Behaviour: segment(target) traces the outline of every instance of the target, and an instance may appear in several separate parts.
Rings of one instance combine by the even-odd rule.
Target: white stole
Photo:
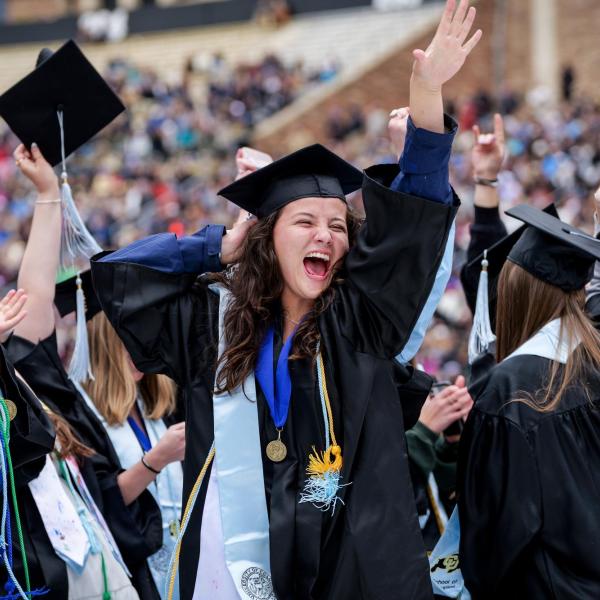
[[[215,460],[209,481],[203,516],[199,563],[193,600],[227,600],[238,598],[245,600],[275,600],[270,573],[269,526],[265,494],[255,381],[253,372],[239,388],[231,393],[214,393],[213,400],[215,445],[216,449]],[[219,357],[225,349],[223,321],[229,302],[229,292],[219,285],[210,288],[220,294],[219,317]],[[224,558],[228,573],[222,567]]]

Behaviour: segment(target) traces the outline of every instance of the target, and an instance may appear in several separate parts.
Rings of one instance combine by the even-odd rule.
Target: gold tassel
[[[316,476],[323,477],[326,473],[331,471],[336,472],[341,472],[343,462],[341,448],[337,445],[333,445],[323,452],[319,452],[313,445],[313,451],[309,456],[309,463],[307,469],[307,474],[310,476]]]

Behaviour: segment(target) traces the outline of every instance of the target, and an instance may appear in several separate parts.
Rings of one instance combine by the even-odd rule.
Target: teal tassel
[[[331,509],[333,515],[338,502],[344,504],[343,500],[339,498],[338,493],[341,488],[351,484],[340,484],[341,476],[339,471],[329,470],[322,475],[314,475],[308,476],[305,482],[304,490],[301,494],[299,502],[302,503],[308,502],[313,504],[317,508],[325,512]]]
[[[88,379],[95,380],[91,368],[91,362],[89,352],[89,344],[86,321],[85,298],[82,286],[82,281],[78,273],[76,281],[77,288],[76,293],[76,337],[75,344],[68,370],[69,377],[74,381],[78,383],[85,383]]]
[[[63,269],[67,269],[79,260],[87,260],[92,256],[102,251],[102,249],[93,237],[86,227],[78,211],[73,198],[71,188],[67,178],[67,174],[63,170],[62,177],[61,196],[62,200],[63,216],[63,229],[61,241],[61,265]]]

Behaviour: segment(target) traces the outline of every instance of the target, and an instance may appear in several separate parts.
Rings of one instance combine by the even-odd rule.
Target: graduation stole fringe
[[[82,260],[86,261],[94,255],[102,251],[102,249],[87,229],[76,207],[67,175],[64,136],[64,113],[58,109],[57,114],[60,129],[61,143],[62,171],[61,177],[62,223],[62,229],[60,259],[61,268],[65,269],[70,268]],[[76,302],[77,325],[76,330],[76,341],[68,372],[70,378],[78,383],[83,383],[93,377],[91,370],[85,312],[85,300],[80,278],[78,273],[77,283]]]
[[[351,484],[341,484],[341,471],[343,464],[342,451],[336,440],[335,436],[332,412],[327,387],[322,353],[318,350],[317,361],[317,371],[325,428],[325,451],[319,452],[313,445],[313,450],[309,457],[309,462],[306,470],[307,474],[303,491],[300,497],[299,503],[309,502],[322,511],[332,509],[332,515],[338,502],[344,503],[338,495],[340,488]]]
[[[488,285],[488,271],[487,250],[485,250],[481,264],[482,268],[480,275],[477,292],[476,307],[468,345],[468,361],[471,365],[479,355],[487,351],[489,347],[496,339],[491,327],[489,312]]]

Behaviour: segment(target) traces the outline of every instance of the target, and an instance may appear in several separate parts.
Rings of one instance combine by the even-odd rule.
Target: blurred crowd
[[[218,54],[190,58],[182,84],[172,85],[150,69],[140,69],[124,60],[114,60],[104,74],[129,109],[68,162],[76,200],[95,238],[105,248],[119,247],[148,234],[167,231],[180,235],[196,231],[208,222],[231,223],[236,211],[215,193],[235,177],[234,153],[239,146],[249,144],[253,127],[313,87],[336,76],[340,65],[330,62],[310,71],[301,64],[285,65],[272,54],[255,64],[232,66]],[[500,110],[505,116],[508,158],[500,178],[499,191],[503,209],[526,199],[541,208],[553,200],[557,202],[563,219],[590,230],[593,210],[589,192],[600,183],[600,106],[584,98],[573,98],[557,106],[550,103],[544,90],[533,90],[524,98],[507,92],[497,105],[485,91],[447,106],[460,125],[451,162],[451,180],[464,204],[458,216],[454,274],[439,306],[437,316],[418,358],[427,371],[447,380],[460,372],[466,362],[466,339],[470,318],[457,276],[468,243],[473,191],[470,158],[473,141],[471,126],[478,122],[483,131],[490,131],[493,110]],[[0,286],[15,280],[28,234],[34,192],[17,170],[11,155],[17,142],[3,122],[0,128]],[[396,160],[387,137],[388,107],[354,107],[333,109],[329,115],[328,146],[358,166]]]

